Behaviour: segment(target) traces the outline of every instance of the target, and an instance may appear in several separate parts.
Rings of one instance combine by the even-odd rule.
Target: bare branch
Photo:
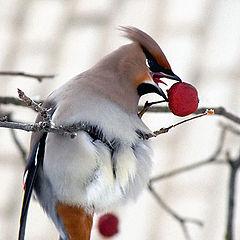
[[[202,160],[186,166],[185,167],[181,167],[160,175],[152,178],[150,179],[150,183],[151,183],[165,179],[179,174],[184,173],[188,171],[193,170],[197,168],[213,162],[217,160],[217,158],[221,152],[222,151],[225,138],[226,134],[226,130],[227,129],[223,128],[220,136],[218,145],[215,151],[210,158],[206,159],[207,160]]]
[[[50,78],[54,78],[55,76],[56,75],[51,75],[35,74],[27,73],[19,71],[0,71],[0,75],[5,76],[20,76],[29,78],[33,78],[39,81],[40,83],[43,79]]]
[[[147,134],[143,137],[145,137],[145,139],[149,139],[150,138],[155,137],[161,134],[166,133],[171,129],[177,126],[192,120],[208,115],[212,115],[214,114],[214,110],[210,109],[212,110],[206,110],[205,108],[205,112],[192,117],[187,119],[185,119],[181,121],[166,128],[162,128],[158,130],[153,132],[153,134]]]
[[[26,104],[21,100],[17,98],[13,97],[0,97],[0,104],[12,104],[18,106],[26,106]]]
[[[39,131],[43,130],[43,128],[39,123],[33,124],[20,123],[18,122],[0,121],[0,127],[12,129],[16,129],[23,130],[28,132],[33,131],[31,132]]]
[[[40,113],[43,119],[46,123],[46,124],[51,125],[51,117],[49,113],[49,109],[50,111],[51,109],[44,108],[39,104],[37,103],[27,96],[25,94],[22,90],[18,89],[19,98],[24,101],[27,105],[28,106]]]
[[[240,130],[237,128],[231,125],[227,124],[221,122],[220,125],[221,126],[230,132],[231,132],[236,135],[240,135]]]
[[[195,224],[202,227],[203,225],[202,221],[198,220],[198,219],[183,217],[178,214],[163,201],[161,197],[157,193],[151,185],[150,183],[148,186],[148,188],[150,192],[161,206],[165,211],[171,215],[174,219],[178,221],[182,229],[185,236],[186,240],[191,240],[191,238],[186,224],[189,223]]]
[[[62,135],[69,135],[73,137],[76,136],[76,132],[73,129],[75,129],[75,127],[74,125],[71,130],[71,127],[71,126],[66,127],[58,126],[60,127],[48,126],[45,122],[41,122],[32,124],[21,123],[17,122],[11,122],[7,121],[1,122],[0,120],[0,127],[4,127],[5,128],[23,130],[29,132],[39,132],[41,131],[54,133]],[[79,126],[79,130],[85,130],[84,128],[80,128]]]
[[[138,108],[140,112],[138,114],[140,118],[142,117],[144,113],[149,112],[156,112],[167,113],[171,112],[168,107],[160,106],[150,107],[154,104],[160,103],[166,101],[160,101],[156,102],[149,102],[151,103],[146,102],[144,106],[139,106]],[[236,123],[240,124],[240,118],[237,116],[229,112],[222,107],[216,107],[218,108],[214,108],[214,114],[222,116]],[[19,106],[26,106],[24,103],[17,98],[13,97],[0,97],[0,104],[11,104]],[[193,114],[198,114],[203,112],[208,108],[203,107],[201,108],[200,108]],[[165,133],[168,132],[168,129],[162,128],[163,129],[159,130],[159,134]],[[37,102],[37,103],[41,103],[44,101],[42,100],[38,101]]]
[[[210,109],[214,109],[215,115],[219,115],[224,117],[238,124],[240,124],[240,117],[228,111],[223,107],[207,107]],[[170,109],[166,106],[155,106],[148,109],[148,112],[154,112],[169,113],[170,111]],[[198,108],[198,110],[193,114],[198,114],[204,112],[206,108],[204,107],[200,107],[202,108]],[[140,106],[138,108],[140,112],[142,110],[143,106]]]
[[[17,129],[26,131],[30,132],[39,132],[43,131],[44,132],[48,132],[66,136],[71,136],[69,137],[73,138],[77,136],[77,132],[81,130],[87,132],[91,134],[93,133],[93,129],[85,122],[81,122],[66,126],[57,126],[54,124],[49,125],[44,122],[40,122],[32,124],[21,123],[17,122],[11,122],[7,121],[1,122],[0,120],[0,127],[12,129]]]
[[[14,129],[10,129],[11,134],[15,143],[21,154],[23,161],[26,162],[27,154],[26,150],[24,148],[18,138]]]
[[[0,122],[4,122],[8,120],[8,117],[6,116],[0,116]]]
[[[228,210],[227,219],[226,236],[226,240],[232,240],[234,239],[233,235],[234,225],[234,213],[235,203],[236,185],[236,181],[237,173],[240,168],[240,153],[236,160],[234,160],[231,158],[229,153],[226,154],[227,161],[230,167],[230,173],[228,191],[229,189],[228,198]]]
[[[149,110],[152,105],[162,103],[167,101],[165,100],[160,101],[150,102],[146,101],[142,109],[138,114],[139,117],[142,118],[143,114]]]
[[[223,107],[217,107],[219,108],[214,108],[215,112],[215,114],[223,116],[228,119],[236,123],[240,124],[240,117],[239,117],[236,115],[232,113],[231,113],[228,111]]]

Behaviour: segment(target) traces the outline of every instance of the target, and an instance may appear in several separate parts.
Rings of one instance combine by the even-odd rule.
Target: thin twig
[[[39,81],[40,82],[44,79],[49,78],[53,78],[56,76],[54,75],[49,75],[39,74],[35,74],[27,73],[19,71],[0,71],[0,75],[5,76],[20,76],[29,78],[33,78]]]
[[[167,213],[169,213],[174,219],[178,221],[183,231],[184,235],[186,239],[187,240],[191,240],[191,238],[186,224],[189,223],[195,224],[202,227],[203,225],[202,221],[198,220],[198,219],[183,217],[178,214],[171,208],[166,204],[155,190],[151,185],[150,183],[148,186],[148,188],[150,192],[154,197],[157,201]]]
[[[217,160],[217,158],[221,152],[223,148],[226,133],[226,129],[224,128],[223,128],[220,136],[218,145],[215,151],[210,158],[196,162],[192,164],[182,167],[175,169],[157,176],[150,179],[150,183],[151,183],[162,180],[167,178],[172,177],[179,174],[184,173],[186,172],[200,167],[213,162]]]
[[[25,164],[25,161],[26,163],[27,153],[25,149],[19,140],[16,134],[16,131],[14,129],[10,129],[11,134],[15,143],[21,154],[22,158]]]
[[[223,107],[207,107],[210,109],[214,109],[215,115],[219,115],[224,117],[236,123],[240,124],[240,117],[228,111]],[[170,111],[170,109],[166,106],[154,106],[150,108],[149,107],[148,112],[154,112],[169,113]],[[202,108],[198,108],[198,110],[193,114],[198,114],[203,112],[206,108],[204,107],[200,107]],[[140,106],[138,108],[140,112],[142,110],[143,106]]]
[[[143,114],[149,110],[151,106],[157,104],[162,103],[167,101],[165,100],[160,101],[150,102],[146,101],[143,107],[139,113],[138,114],[139,118],[142,118]]]
[[[25,103],[21,100],[19,98],[11,97],[1,97],[0,95],[0,105],[3,104],[12,104],[18,106],[22,106],[26,107],[27,106],[26,103]],[[44,101],[39,100],[41,101],[37,101],[33,100],[37,103],[41,103]]]
[[[227,161],[230,167],[230,173],[228,191],[229,189],[228,198],[228,210],[227,217],[226,236],[226,240],[233,240],[234,238],[234,232],[233,234],[234,226],[234,213],[235,203],[236,185],[236,181],[237,173],[240,168],[240,153],[236,160],[234,160],[231,158],[229,153],[226,155]]]
[[[223,107],[217,107],[219,108],[214,108],[215,112],[215,114],[223,116],[228,119],[231,120],[236,123],[240,124],[240,117],[232,113],[231,113],[228,111]]]
[[[205,108],[205,112],[192,117],[187,119],[185,119],[181,121],[166,128],[162,128],[158,130],[153,132],[154,133],[149,135],[147,134],[146,133],[145,138],[148,139],[154,137],[155,137],[161,134],[166,133],[171,129],[182,124],[198,118],[208,115],[212,115],[214,114],[214,110],[210,109],[212,110],[206,110]]]
[[[196,224],[200,226],[204,226],[202,222],[198,220],[190,218],[185,218],[180,216],[163,201],[159,195],[160,194],[157,194],[152,185],[154,182],[171,177],[184,172],[195,169],[199,167],[210,163],[216,161],[217,158],[221,152],[223,148],[225,138],[226,134],[226,128],[222,128],[222,130],[218,145],[215,151],[212,156],[209,159],[201,161],[198,162],[184,167],[173,170],[167,173],[165,173],[150,179],[148,187],[151,193],[162,207],[166,211],[179,222],[180,225],[184,234],[186,240],[191,240],[191,236],[190,235],[186,224],[188,223],[192,223]]]
[[[230,132],[231,132],[236,135],[240,135],[240,129],[239,129],[234,126],[227,124],[226,124],[222,122],[220,122],[220,126],[221,126]]]
[[[10,131],[14,141],[22,156],[22,158],[24,161],[24,162],[26,161],[26,157],[27,155],[26,151],[19,140],[14,129],[10,129]],[[11,119],[11,115],[10,113],[6,113],[2,115],[0,112],[0,124],[4,122],[6,122],[10,120]]]
[[[51,114],[50,116],[49,112],[51,109],[44,108],[39,104],[34,101],[23,92],[22,90],[18,89],[18,94],[20,99],[26,103],[27,105],[28,106],[35,110],[39,113],[40,113],[43,119],[46,124],[51,125]]]

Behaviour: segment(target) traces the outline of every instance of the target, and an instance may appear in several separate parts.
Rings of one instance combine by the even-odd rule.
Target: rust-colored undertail
[[[83,208],[76,206],[71,206],[64,204],[59,203],[58,205],[57,203],[56,209],[58,214],[62,219],[63,223],[70,238],[70,240],[90,240],[91,231],[92,227],[93,219],[93,214],[88,214]]]

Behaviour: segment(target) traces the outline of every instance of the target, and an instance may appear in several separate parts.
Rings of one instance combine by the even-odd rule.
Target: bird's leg
[[[92,226],[93,220],[93,214],[91,214],[87,213],[84,209],[78,206],[72,206],[60,203],[58,203],[56,207],[58,214],[62,219],[64,225],[69,236],[70,240],[90,240]]]

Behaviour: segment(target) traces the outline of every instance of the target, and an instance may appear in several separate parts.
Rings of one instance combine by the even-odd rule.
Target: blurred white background
[[[57,74],[54,79],[44,80],[41,84],[33,79],[18,77],[0,77],[0,96],[17,96],[17,88],[24,90],[26,94],[33,97],[46,98],[50,92],[73,76],[89,68],[107,53],[128,42],[116,29],[119,25],[136,26],[150,34],[160,45],[168,58],[174,72],[184,80],[196,86],[199,92],[200,106],[212,107],[222,106],[239,116],[240,112],[240,99],[239,95],[240,85],[240,0],[127,0],[103,0],[99,1],[89,0],[0,0],[0,70],[13,70],[41,74]],[[204,228],[188,224],[192,240],[222,240],[225,236],[229,168],[224,165],[208,165],[201,168],[155,184],[156,189],[164,200],[181,216],[198,218],[204,222]],[[154,163],[153,176],[175,168],[209,158],[214,151],[220,135],[219,121],[229,122],[217,116],[213,116],[185,124],[152,141],[154,152]],[[185,239],[179,224],[157,204],[154,198],[145,190],[139,199],[115,210],[120,220],[120,231],[115,240],[137,239],[142,240],[150,239],[179,240]],[[10,130],[0,128],[0,240],[13,240],[17,238],[18,227],[22,196],[22,178],[24,167],[19,151],[13,141]],[[58,239],[57,231],[34,199],[30,207],[27,225],[26,239]],[[144,120],[149,127],[154,130],[173,124],[180,119],[170,114],[157,114],[149,113],[144,116]],[[12,112],[13,120],[33,122],[36,115],[31,109],[9,105],[0,105],[0,111]],[[239,151],[239,139],[228,133],[225,146],[234,157]],[[28,148],[30,134],[19,130],[16,134],[26,149]],[[240,207],[238,203],[236,213],[236,224],[235,237],[240,240]],[[98,240],[102,239],[94,225],[92,239]],[[237,194],[236,201],[240,200]],[[156,96],[150,96],[152,100]]]

